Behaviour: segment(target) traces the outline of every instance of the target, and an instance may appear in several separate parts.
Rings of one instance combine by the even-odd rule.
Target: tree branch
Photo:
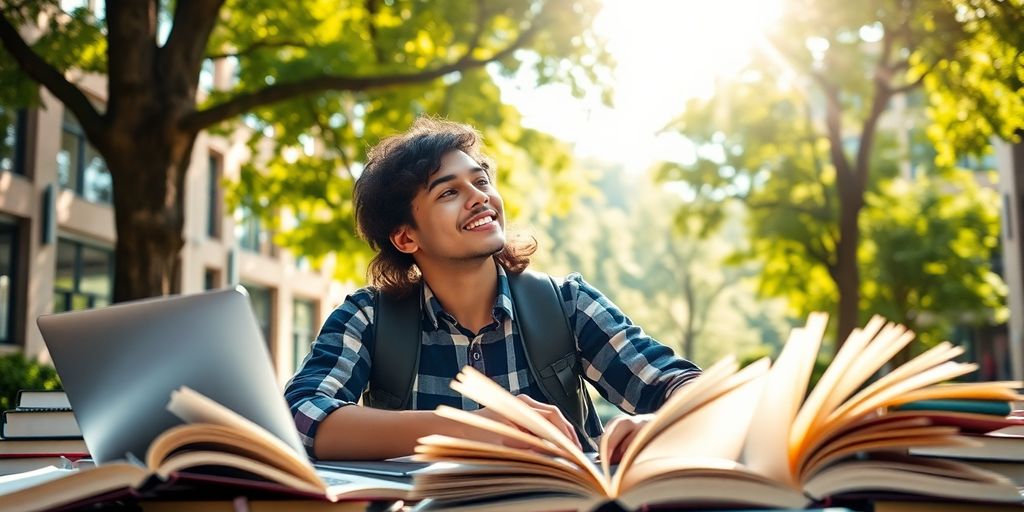
[[[928,68],[924,71],[915,79],[903,85],[894,87],[890,86],[888,90],[893,95],[906,93],[920,86],[925,78],[937,67],[938,60],[931,62]]]
[[[195,132],[241,114],[257,107],[311,93],[329,90],[361,91],[392,86],[405,85],[429,82],[451,73],[479,67],[505,58],[528,43],[542,26],[549,3],[534,19],[530,26],[521,32],[516,39],[505,48],[487,58],[477,59],[472,57],[472,47],[457,61],[436,68],[413,73],[388,74],[372,76],[321,75],[298,81],[275,84],[259,90],[240,94],[234,98],[204,110],[194,112],[183,119],[181,125],[184,130]]]
[[[85,131],[90,141],[97,147],[106,146],[105,133],[105,118],[95,109],[81,89],[67,80],[61,72],[46,62],[28,46],[4,15],[0,14],[0,41],[22,70],[32,79],[45,87],[74,114]]]
[[[378,7],[377,0],[366,0],[365,5],[368,14],[367,19],[367,26],[370,37],[370,41],[373,46],[374,55],[377,64],[382,64],[385,59],[382,48],[377,44],[378,36],[377,27],[374,18],[378,12]]]
[[[352,164],[348,157],[342,142],[334,130],[324,123],[320,116],[320,113],[312,101],[307,100],[305,103],[308,110],[314,121],[314,124],[320,132],[320,138],[326,142],[329,140],[342,161],[346,173],[353,182],[355,178],[352,174]],[[326,198],[322,198],[332,207],[338,206]]]
[[[826,123],[827,135],[830,145],[830,155],[837,172],[837,182],[842,186],[853,185],[849,182],[852,175],[851,167],[843,148],[842,125],[841,119],[842,113],[842,106],[840,101],[838,88],[828,83],[823,77],[823,89],[826,99]]]
[[[303,42],[286,40],[278,41],[261,40],[255,42],[251,45],[243,49],[233,53],[229,52],[209,54],[205,54],[205,59],[217,60],[232,57],[238,58],[249,55],[260,49],[271,48],[291,47],[300,48],[309,48],[309,45]]]
[[[828,257],[828,251],[820,250],[813,245],[810,239],[806,239],[798,242],[804,249],[807,255],[822,264],[829,270],[830,274],[833,273],[834,265]]]
[[[178,77],[180,81],[166,85],[180,93],[194,91],[208,41],[216,22],[224,0],[190,0],[176,2],[172,28],[165,44],[160,50],[158,64],[164,77]]]

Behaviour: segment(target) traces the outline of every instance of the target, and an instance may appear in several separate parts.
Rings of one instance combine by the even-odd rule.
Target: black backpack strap
[[[377,290],[375,299],[374,326],[374,342],[369,383],[363,395],[363,404],[377,409],[404,410],[410,406],[410,399],[420,353],[422,331],[421,326],[421,308],[422,292],[418,286],[414,292],[403,298],[396,298]]]
[[[557,406],[576,429],[585,448],[588,442],[592,443],[583,426],[591,403],[582,383],[578,350],[558,293],[558,286],[550,276],[527,270],[519,274],[509,273],[509,281],[517,323],[530,366],[534,376],[550,403]]]

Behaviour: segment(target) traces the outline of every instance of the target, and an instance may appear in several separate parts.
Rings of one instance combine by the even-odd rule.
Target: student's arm
[[[657,342],[636,325],[610,300],[574,273],[568,276],[561,287],[564,308],[577,340],[584,375],[607,400],[629,414],[648,413],[656,411],[671,393],[700,374],[701,370],[691,362],[676,356],[671,349]]]
[[[444,434],[454,437],[501,443],[500,436],[488,434],[436,415],[431,411],[388,411],[355,405],[338,408],[321,422],[313,444],[316,458],[324,460],[377,460],[413,454],[418,438],[432,434]],[[525,395],[519,395],[519,399],[540,413],[580,446],[573,429],[555,406],[537,402]],[[479,409],[473,413],[499,421],[504,421],[486,409]],[[509,446],[525,448],[508,441]]]

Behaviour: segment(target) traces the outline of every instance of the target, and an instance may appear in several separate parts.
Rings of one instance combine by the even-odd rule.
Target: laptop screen
[[[40,316],[37,322],[75,414],[91,456],[100,464],[133,456],[144,461],[148,446],[160,433],[183,422],[165,409],[172,390],[184,385],[190,387],[260,425],[305,457],[305,452],[275,376],[268,351],[246,296],[237,290],[222,290],[197,294],[157,298],[114,305],[108,308]]]

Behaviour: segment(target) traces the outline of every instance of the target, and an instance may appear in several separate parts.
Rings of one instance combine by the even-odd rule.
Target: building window
[[[57,265],[54,290],[54,311],[59,312],[94,308],[108,305],[111,301],[113,278],[113,255],[112,251],[64,239],[59,239],[57,250]]]
[[[62,188],[70,189],[90,202],[111,203],[113,191],[111,175],[102,157],[87,140],[81,126],[71,113],[65,108],[64,115],[61,148],[57,155],[58,180]]]
[[[239,245],[242,249],[251,252],[259,252],[263,242],[262,238],[265,232],[261,228],[261,224],[259,218],[254,214],[250,208],[243,206],[239,210],[239,215],[240,219],[238,223],[237,234]]]
[[[218,289],[223,287],[220,270],[208,268],[204,270],[204,289],[209,290]]]
[[[296,371],[310,349],[310,346],[316,331],[317,311],[316,302],[308,300],[295,299],[293,306],[293,323],[292,327],[293,335],[294,365]]]
[[[277,257],[278,253],[277,247],[272,240],[272,233],[264,227],[259,217],[249,207],[243,206],[236,211],[236,237],[241,248],[246,251],[270,257]]]
[[[8,344],[13,343],[13,320],[15,313],[15,306],[14,301],[15,293],[17,242],[17,225],[0,222],[0,344]]]
[[[0,171],[6,171],[23,174],[23,166],[25,131],[26,116],[24,110],[16,110],[0,106]]]
[[[207,234],[210,238],[217,239],[221,239],[221,227],[223,223],[222,196],[221,185],[222,175],[222,158],[217,155],[211,153],[208,157],[208,191]]]
[[[256,318],[265,341],[269,347],[273,347],[273,298],[274,294],[271,288],[247,284],[243,284],[249,295],[250,301]]]

